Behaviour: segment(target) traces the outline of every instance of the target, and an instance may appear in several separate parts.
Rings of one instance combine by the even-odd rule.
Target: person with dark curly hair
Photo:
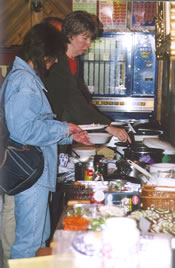
[[[65,41],[62,35],[52,26],[46,23],[41,23],[32,27],[25,37],[19,54],[14,61],[12,67],[5,80],[2,86],[2,92],[5,86],[4,104],[6,120],[11,139],[23,144],[35,145],[40,147],[44,156],[44,169],[43,173],[36,183],[28,189],[14,196],[15,204],[15,218],[16,222],[15,239],[11,251],[10,258],[14,259],[22,258],[35,257],[37,250],[41,247],[45,247],[46,242],[50,235],[50,218],[48,202],[49,191],[55,192],[57,169],[57,144],[71,144],[73,140],[87,145],[91,145],[88,140],[87,133],[78,126],[74,124],[55,120],[51,107],[45,94],[46,88],[42,81],[53,64],[59,60],[59,55],[65,52]]]

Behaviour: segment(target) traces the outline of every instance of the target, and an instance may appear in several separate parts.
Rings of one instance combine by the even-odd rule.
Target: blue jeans
[[[49,238],[50,232],[50,216],[48,202],[48,198],[49,190],[41,186],[36,183],[32,187],[25,191],[15,195],[15,206],[16,228],[16,238],[11,250],[11,259],[23,258],[34,257],[37,251],[40,247],[45,247],[47,239]]]

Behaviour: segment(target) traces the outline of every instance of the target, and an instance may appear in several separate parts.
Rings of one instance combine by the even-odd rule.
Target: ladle
[[[149,179],[152,178],[152,175],[146,170],[137,164],[130,160],[127,160],[127,161],[130,165],[134,167],[143,174],[147,177],[149,177]]]

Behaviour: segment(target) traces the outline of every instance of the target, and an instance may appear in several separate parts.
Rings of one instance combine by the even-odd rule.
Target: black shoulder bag
[[[5,90],[6,86],[5,86],[2,93],[2,97],[0,101],[0,188],[1,192],[5,193],[9,195],[15,195],[29,188],[39,179],[43,172],[44,166],[44,159],[43,154],[40,148],[36,146],[28,145],[24,145],[17,142],[11,139],[10,139],[5,117],[4,100]]]

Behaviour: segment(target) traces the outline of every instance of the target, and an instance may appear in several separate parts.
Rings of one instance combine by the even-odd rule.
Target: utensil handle
[[[128,163],[134,167],[139,171],[146,176],[151,178],[152,176],[149,172],[135,163],[130,160],[127,160]]]
[[[130,129],[133,133],[137,133],[136,132],[132,125],[130,124],[132,123],[128,123],[128,125]]]
[[[78,153],[76,151],[72,150],[72,151],[75,155],[77,159],[80,159],[80,157]]]

